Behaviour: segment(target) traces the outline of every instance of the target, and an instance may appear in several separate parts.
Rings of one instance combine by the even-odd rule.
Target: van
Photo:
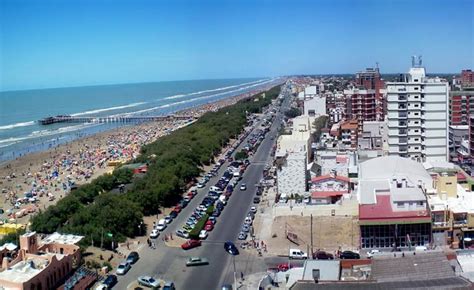
[[[426,246],[416,246],[415,249],[416,252],[423,252],[428,250]]]
[[[289,258],[292,259],[307,259],[308,257],[306,253],[301,250],[297,249],[290,249],[289,252]]]
[[[156,229],[160,231],[162,231],[167,227],[166,223],[166,220],[164,219],[160,219],[158,222]]]

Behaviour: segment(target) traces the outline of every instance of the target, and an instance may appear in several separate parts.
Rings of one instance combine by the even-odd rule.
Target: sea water
[[[184,109],[212,102],[254,90],[261,86],[268,85],[278,80],[267,78],[249,78],[245,79],[232,79],[177,81],[110,85],[32,90],[0,92],[0,161],[12,159],[33,152],[42,150],[89,135],[125,125],[118,123],[99,124],[95,123],[62,123],[47,125],[41,125],[37,121],[48,116],[65,115],[90,117],[117,116],[155,116],[169,114]]]

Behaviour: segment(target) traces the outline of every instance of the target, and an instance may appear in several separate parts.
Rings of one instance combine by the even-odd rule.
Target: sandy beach
[[[26,224],[32,214],[53,204],[70,192],[71,186],[83,184],[105,173],[113,171],[115,167],[110,165],[128,161],[137,157],[143,145],[150,143],[167,134],[192,122],[192,120],[177,120],[173,121],[161,121],[144,123],[137,125],[127,126],[89,136],[40,152],[32,153],[1,164],[0,169],[0,189],[2,193],[0,200],[0,208],[4,210],[3,218],[19,223]],[[239,100],[243,99],[267,89],[262,87],[260,90],[239,95],[226,99],[177,112],[175,115],[191,115],[198,118],[207,112],[216,110],[234,104]]]

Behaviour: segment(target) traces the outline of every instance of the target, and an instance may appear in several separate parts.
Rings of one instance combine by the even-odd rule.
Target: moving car
[[[193,240],[189,240],[182,244],[181,247],[184,251],[185,250],[191,249],[197,247],[201,245],[201,241],[200,240],[196,240],[192,239]]]
[[[343,251],[340,256],[340,259],[360,259],[360,255],[357,253],[350,251]]]
[[[202,239],[206,239],[208,236],[208,232],[205,230],[201,230],[199,234],[199,238]]]
[[[239,254],[239,252],[237,248],[233,242],[229,241],[228,241],[224,243],[224,248],[229,254],[234,255],[234,256]]]
[[[330,253],[323,251],[318,251],[314,253],[313,254],[313,259],[324,260],[330,260],[334,259],[334,256]]]
[[[125,262],[120,263],[117,268],[116,273],[118,275],[124,275],[129,271],[131,267],[129,263],[125,261]]]
[[[208,265],[209,263],[208,259],[200,257],[190,257],[186,263],[186,266],[193,266]]]
[[[150,287],[158,288],[160,285],[160,281],[157,280],[150,276],[139,276],[137,280],[139,285]]]
[[[279,271],[284,272],[288,271],[289,269],[293,268],[293,265],[288,263],[281,263],[283,264],[279,264],[277,267]]]
[[[245,183],[242,183],[240,187],[240,190],[243,191],[247,189],[247,187]]]
[[[137,260],[138,262],[139,256],[139,254],[137,252],[133,251],[131,251],[126,260],[129,264],[134,264]]]
[[[154,228],[150,234],[150,238],[153,239],[157,238],[159,235],[159,231],[155,229]]]

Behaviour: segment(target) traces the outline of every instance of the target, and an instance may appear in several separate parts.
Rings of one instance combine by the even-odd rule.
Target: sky
[[[267,77],[298,74],[321,74],[354,73],[378,62],[382,73],[398,73],[408,71],[412,54],[422,55],[427,72],[457,73],[466,68],[474,69],[474,1],[468,0],[373,0],[355,0],[311,1],[289,0],[262,1],[256,0],[213,1],[201,0],[190,1],[98,0],[0,0],[0,91],[40,88],[156,81],[253,77]]]

